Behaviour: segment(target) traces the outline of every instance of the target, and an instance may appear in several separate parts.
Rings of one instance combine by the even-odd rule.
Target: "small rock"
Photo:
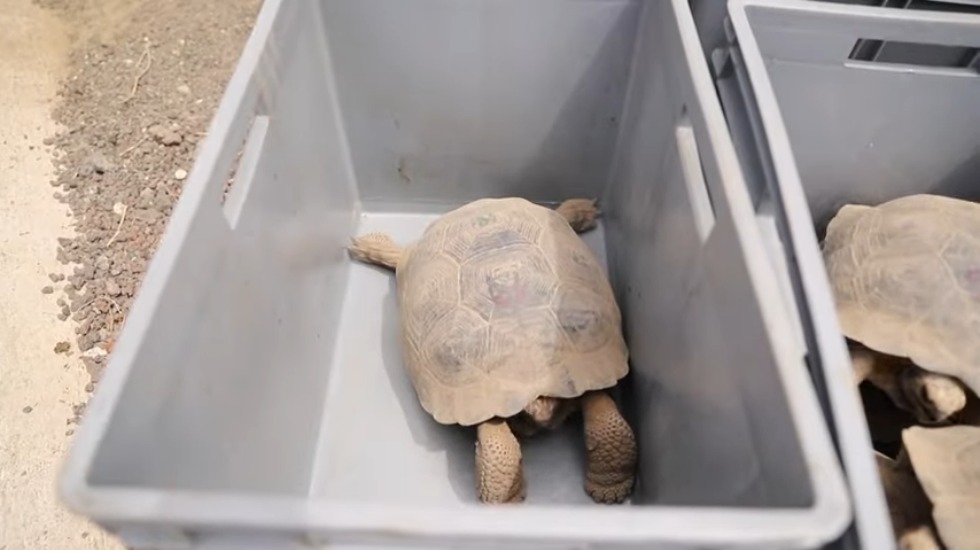
[[[65,433],[66,436],[71,436],[74,434],[74,430],[67,430]]]
[[[67,315],[62,312],[57,315],[58,320],[61,321],[66,321],[69,317],[69,315]]]
[[[53,286],[48,285],[50,286],[46,286],[41,289],[42,294],[53,294],[54,290]]]
[[[108,271],[111,265],[110,259],[106,255],[101,255],[96,259],[95,266],[96,270],[103,271]]]
[[[75,423],[76,425],[83,415],[87,407],[87,403],[83,402],[72,406],[73,410],[74,417],[73,419],[69,419],[70,423]]]
[[[88,334],[78,339],[78,343],[80,351],[83,352],[89,351],[96,343],[97,335]]]
[[[64,274],[56,273],[50,273],[49,276],[50,280],[55,283],[61,282],[65,279],[65,275]]]
[[[102,174],[109,170],[112,166],[108,159],[100,152],[97,151],[90,154],[84,161],[83,168],[92,172],[99,174]]]
[[[76,275],[89,279],[93,278],[95,275],[96,267],[87,263],[81,266],[80,269],[75,270]]]
[[[182,181],[186,179],[188,175],[187,171],[183,169],[177,169],[174,174],[174,178],[179,181]]]
[[[67,354],[68,351],[70,351],[71,347],[70,343],[66,341],[62,341],[57,343],[54,347],[54,353],[59,354]]]
[[[43,139],[42,143],[46,146],[50,146],[54,144],[55,142],[55,138],[53,137],[48,137],[44,139]]]
[[[33,411],[33,407],[29,406],[26,406],[22,408],[23,413],[28,414],[32,412]]]
[[[71,315],[70,307],[66,304],[62,304],[61,310],[61,314],[62,314],[67,317]]]
[[[64,298],[59,297],[56,302],[58,306],[63,307],[63,308],[67,306],[67,303]]]
[[[191,91],[190,87],[185,84],[181,84],[176,88],[178,92],[185,95],[190,95]]]
[[[144,221],[148,223],[153,223],[162,217],[163,214],[160,211],[152,209],[139,209],[133,212],[133,217]]]
[[[105,282],[106,293],[113,297],[121,295],[121,290],[119,286],[115,281],[111,279],[107,279]]]
[[[84,389],[87,393],[91,393],[93,392],[95,387],[93,383],[90,382],[85,385]]]
[[[179,145],[183,139],[179,133],[160,124],[156,124],[149,127],[147,131],[154,140],[159,143],[166,146],[172,146]]]
[[[82,360],[86,370],[92,382],[97,383],[101,378],[105,368],[104,355],[97,358],[83,356]],[[93,348],[93,351],[97,350],[102,351],[98,348]]]

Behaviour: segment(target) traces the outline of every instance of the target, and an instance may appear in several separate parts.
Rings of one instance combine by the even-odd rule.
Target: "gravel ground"
[[[114,550],[121,547],[114,538],[64,509],[55,493],[56,477],[89,394],[94,389],[176,199],[259,8],[261,0],[0,0],[0,139],[0,277],[0,397],[0,550]]]
[[[54,272],[40,292],[49,293],[60,309],[59,319],[77,322],[75,343],[91,379],[90,392],[98,382],[117,333],[122,324],[193,161],[197,145],[201,141],[241,51],[261,2],[257,0],[223,0],[215,3],[192,0],[145,1],[123,0],[36,0],[57,13],[75,29],[70,74],[59,91],[60,101],[53,118],[66,129],[45,141],[54,147],[58,176],[53,182],[56,198],[68,204],[76,225],[77,236],[58,239],[57,260],[74,267],[66,279]]]

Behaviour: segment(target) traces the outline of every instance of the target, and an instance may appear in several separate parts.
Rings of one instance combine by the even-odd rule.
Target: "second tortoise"
[[[980,459],[980,427],[963,425],[932,427],[916,426],[903,431],[904,449],[915,475],[931,505],[931,515],[940,537],[946,548],[953,550],[980,548]]]
[[[980,204],[937,195],[920,194],[902,197],[875,206],[845,205],[830,222],[822,249],[843,332],[851,340],[856,379],[870,381],[888,394],[896,405],[913,413],[922,424],[947,423],[967,405],[967,389],[980,393]]]

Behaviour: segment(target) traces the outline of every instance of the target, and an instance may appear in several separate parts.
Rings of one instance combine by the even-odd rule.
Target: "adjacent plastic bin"
[[[846,485],[806,367],[787,304],[744,182],[686,1],[554,0],[344,0],[266,1],[71,451],[61,482],[61,496],[70,506],[139,548],[321,548],[351,545],[506,548],[814,548],[839,537],[853,520]],[[524,456],[529,501],[520,506],[480,506],[474,501],[473,430],[440,426],[421,409],[401,364],[393,276],[349,259],[344,249],[352,235],[383,229],[407,244],[440,212],[473,199],[510,194],[552,204],[570,197],[599,197],[605,214],[600,229],[584,236],[606,262],[621,306],[632,358],[632,375],[621,389],[623,406],[641,445],[638,484],[628,506],[593,505],[583,492],[581,427],[574,425],[527,442]]]
[[[718,89],[756,210],[774,212],[795,292],[790,297],[801,312],[811,374],[827,411],[854,501],[857,537],[862,548],[894,548],[894,544],[861,404],[854,387],[851,368],[818,244],[831,217],[846,203],[877,204],[903,195],[926,192],[980,200],[980,80],[975,59],[980,43],[980,15],[903,10],[790,0],[729,0],[728,46],[712,52]]]
[[[728,6],[726,0],[688,0],[706,55],[727,45],[725,23],[728,13]],[[813,0],[823,3],[861,5],[879,7],[889,6],[887,9],[946,11],[972,13],[980,13],[980,0]],[[902,44],[892,44],[882,49],[883,44],[869,43],[859,46],[866,53],[873,53],[875,57],[886,57],[897,50],[901,56]],[[939,57],[955,55],[957,52],[934,52],[926,52],[926,56]],[[915,53],[921,55],[926,48],[918,47]]]

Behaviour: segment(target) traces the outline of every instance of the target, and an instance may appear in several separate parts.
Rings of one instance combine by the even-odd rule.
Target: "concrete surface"
[[[65,75],[69,43],[64,28],[54,15],[34,5],[30,0],[0,0],[0,223],[0,550],[43,549],[63,550],[123,548],[113,539],[60,507],[55,491],[55,479],[70,440],[66,420],[72,417],[72,405],[84,401],[87,377],[76,355],[57,355],[52,351],[58,341],[72,341],[73,323],[58,321],[55,298],[40,292],[45,285],[52,285],[48,273],[69,271],[55,260],[56,238],[71,233],[66,207],[53,198],[50,184],[53,168],[42,141],[56,130],[50,116],[59,79]]]

